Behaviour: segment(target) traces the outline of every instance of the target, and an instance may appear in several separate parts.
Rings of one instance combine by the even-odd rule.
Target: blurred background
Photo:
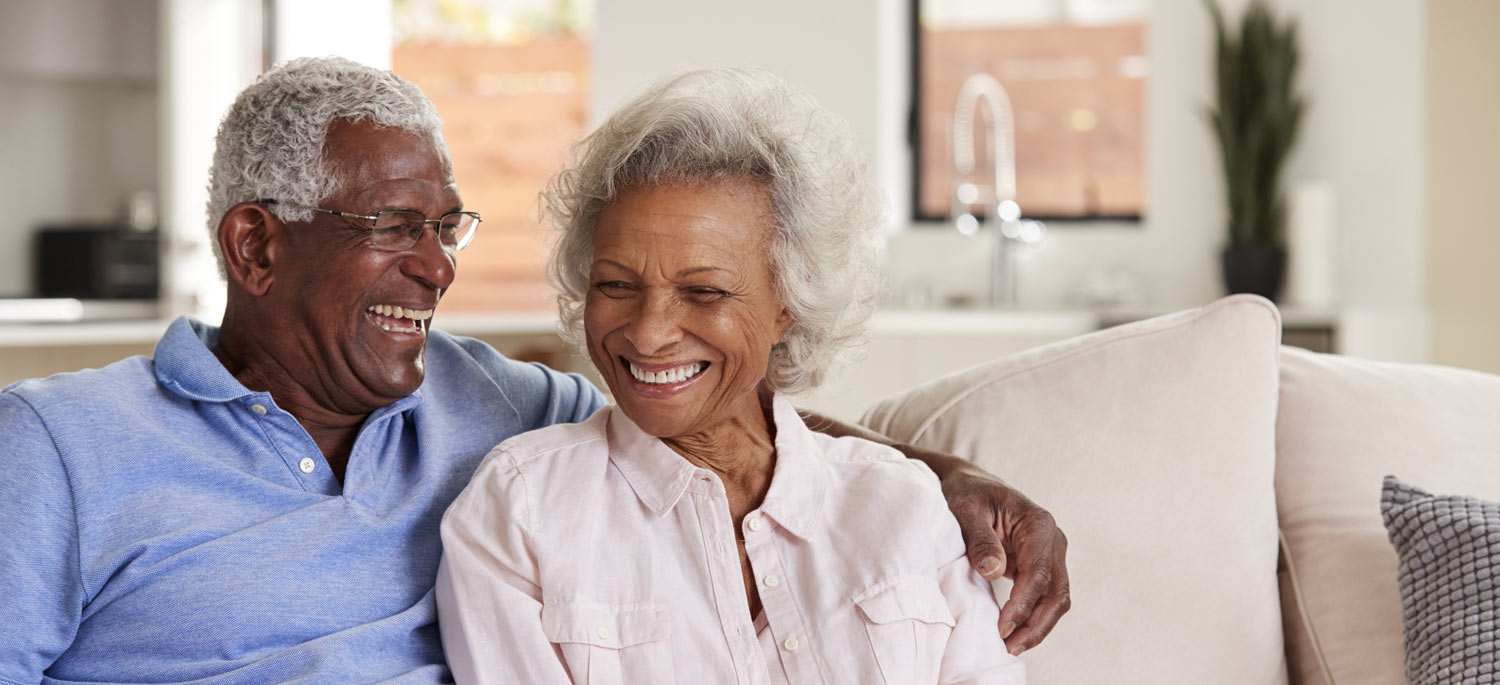
[[[436,326],[487,340],[509,354],[574,369],[587,366],[558,343],[545,281],[536,192],[564,162],[569,144],[634,92],[667,73],[695,66],[740,65],[773,70],[847,119],[889,204],[884,289],[865,365],[806,401],[849,418],[880,396],[980,361],[1107,326],[1206,303],[1232,290],[1224,275],[1232,192],[1210,112],[1226,103],[1213,16],[1200,0],[760,0],[756,2],[641,0],[0,0],[0,207],[0,384],[149,353],[169,320],[184,313],[217,323],[224,299],[207,241],[206,178],[217,123],[236,93],[271,65],[297,56],[338,54],[396,72],[420,85],[441,112],[465,203],[486,217],[438,314]],[[1500,108],[1500,4],[1491,0],[1272,0],[1264,4],[1295,47],[1297,68],[1288,88],[1306,105],[1279,176],[1283,268],[1276,293],[1290,344],[1359,356],[1500,371],[1499,230],[1486,199],[1500,187],[1500,133],[1487,116]],[[1250,0],[1219,1],[1233,38]]]

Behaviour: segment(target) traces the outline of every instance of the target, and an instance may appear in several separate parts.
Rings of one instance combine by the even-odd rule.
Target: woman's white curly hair
[[[549,280],[557,291],[564,338],[583,347],[583,311],[589,288],[596,224],[601,211],[626,189],[639,186],[698,183],[747,178],[762,184],[770,197],[775,223],[769,258],[778,297],[793,321],[782,341],[773,348],[766,371],[767,383],[776,392],[794,394],[814,389],[854,356],[866,338],[866,326],[878,292],[878,235],[883,222],[883,199],[870,179],[861,154],[841,120],[769,73],[740,69],[704,69],[665,78],[618,110],[594,132],[575,145],[569,167],[554,177],[542,195],[554,240],[547,266]]]
[[[239,94],[219,126],[210,177],[207,215],[210,240],[223,277],[225,263],[216,238],[219,222],[228,209],[238,203],[268,198],[316,207],[337,189],[337,179],[322,155],[327,132],[335,121],[366,122],[430,137],[450,177],[451,164],[438,113],[416,85],[391,73],[339,57],[297,58],[267,72]],[[282,221],[305,221],[312,218],[312,211],[279,204],[269,207]]]

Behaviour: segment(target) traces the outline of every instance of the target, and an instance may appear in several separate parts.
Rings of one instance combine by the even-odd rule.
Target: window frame
[[[909,106],[907,118],[907,140],[911,162],[909,192],[911,218],[917,226],[930,227],[952,224],[952,215],[924,213],[922,206],[922,172],[921,117],[922,55],[921,0],[908,0],[909,70]],[[1025,214],[1025,218],[1047,222],[1051,228],[1069,224],[1124,224],[1136,229],[1143,226],[1147,211],[1135,213],[1115,214],[1085,214],[1069,215]],[[1143,155],[1150,144],[1148,139],[1143,145]],[[1149,129],[1145,129],[1142,136],[1149,136]],[[1143,175],[1147,172],[1143,159]],[[982,214],[978,214],[981,219],[987,218]]]

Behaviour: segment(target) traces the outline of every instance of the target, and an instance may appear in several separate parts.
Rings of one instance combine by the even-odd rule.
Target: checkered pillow
[[[1388,475],[1384,480],[1381,508],[1387,532],[1399,556],[1398,578],[1403,610],[1406,678],[1414,685],[1500,683],[1500,634],[1497,630],[1496,613],[1500,598],[1500,504],[1463,496],[1435,496]]]

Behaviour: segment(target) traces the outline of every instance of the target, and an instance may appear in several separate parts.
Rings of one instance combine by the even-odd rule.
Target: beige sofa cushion
[[[1205,307],[1118,327],[1025,352],[931,382],[878,404],[865,417],[866,424],[898,439],[971,457],[1050,509],[1068,536],[1073,608],[1042,646],[1024,656],[1032,683],[1270,684],[1286,681],[1276,575],[1278,547],[1273,482],[1279,317],[1271,303],[1253,296],[1234,296]]]
[[[1295,681],[1309,685],[1404,685],[1400,598],[1397,583],[1397,558],[1382,521],[1380,507],[1383,476],[1393,475],[1434,492],[1464,494],[1490,500],[1500,499],[1500,376],[1435,366],[1386,363],[1316,354],[1288,347],[1282,352],[1280,408],[1277,430],[1276,492],[1290,578],[1289,609],[1288,646]]]

